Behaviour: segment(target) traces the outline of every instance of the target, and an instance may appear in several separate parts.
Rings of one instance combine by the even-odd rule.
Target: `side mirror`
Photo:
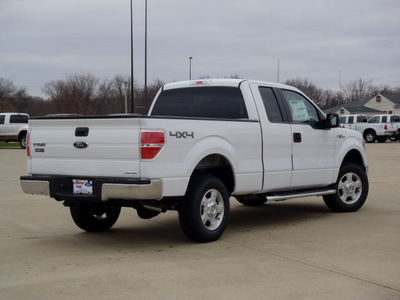
[[[324,128],[330,129],[331,128],[335,128],[339,127],[339,115],[337,114],[328,114],[327,113],[326,118],[324,121]]]

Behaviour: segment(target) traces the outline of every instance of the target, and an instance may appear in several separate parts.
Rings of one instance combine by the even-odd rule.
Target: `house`
[[[370,117],[377,114],[400,114],[400,93],[386,93],[382,94],[379,94],[373,97],[364,99],[357,101],[347,103],[331,108],[325,110],[324,113],[336,113],[340,115],[349,114],[362,114],[366,115]]]

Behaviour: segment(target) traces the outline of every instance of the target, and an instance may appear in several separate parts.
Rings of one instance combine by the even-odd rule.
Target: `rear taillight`
[[[154,159],[160,152],[164,146],[165,144],[165,136],[164,132],[156,131],[142,131],[141,134],[141,144],[140,148],[141,152],[141,159]]]
[[[387,130],[388,128],[387,124],[385,124],[384,129]]]
[[[29,144],[30,136],[30,132],[27,132],[26,142],[27,144],[26,148],[27,150],[27,157],[30,157],[30,148]]]

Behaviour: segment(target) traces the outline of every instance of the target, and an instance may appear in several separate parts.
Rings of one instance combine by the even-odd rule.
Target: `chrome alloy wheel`
[[[224,217],[224,200],[220,192],[216,189],[209,189],[204,195],[201,201],[200,205],[200,209],[201,219],[204,226],[209,230],[214,230],[218,228],[222,222]]]
[[[361,196],[362,192],[362,182],[360,178],[357,174],[351,172],[344,174],[344,175],[340,180],[338,184],[338,191],[339,197],[343,203],[351,205],[357,202]]]

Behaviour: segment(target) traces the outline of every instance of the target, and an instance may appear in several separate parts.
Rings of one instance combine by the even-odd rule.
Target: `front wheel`
[[[226,188],[222,181],[218,178],[213,176],[204,175],[193,178],[189,186],[188,190],[179,210],[179,218],[181,227],[185,235],[191,240],[204,243],[214,241],[220,238],[226,228],[229,212],[229,196]]]
[[[369,186],[368,179],[365,171],[358,165],[352,163],[348,163],[343,165],[340,170],[336,186],[336,193],[334,194],[323,196],[324,202],[332,211],[339,212],[354,212],[361,208],[365,202],[368,194]]]
[[[109,230],[115,223],[120,215],[121,207],[117,205],[99,203],[87,202],[80,202],[76,203],[71,203],[70,209],[71,215],[76,225],[80,228],[86,231],[91,232],[101,232]]]
[[[379,136],[378,135],[377,140],[379,143],[383,143],[387,141],[387,137],[385,136]]]

